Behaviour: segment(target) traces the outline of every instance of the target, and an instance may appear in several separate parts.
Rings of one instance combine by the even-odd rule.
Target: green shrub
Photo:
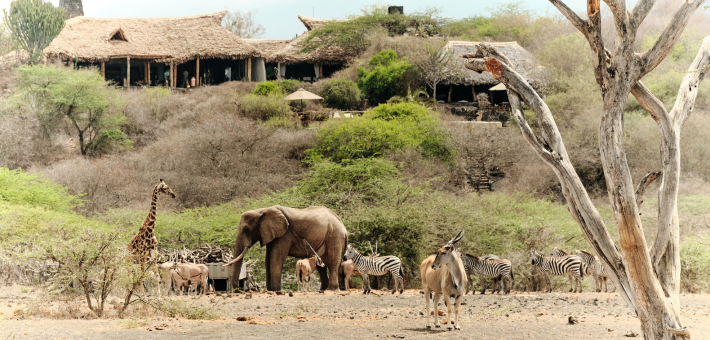
[[[412,120],[416,122],[427,121],[432,121],[434,113],[425,107],[412,103],[399,103],[397,104],[382,104],[373,109],[368,110],[364,115],[366,118],[373,119],[380,119],[388,121],[401,119]]]
[[[358,108],[361,103],[361,93],[356,84],[347,79],[341,78],[337,79],[329,79],[323,82],[319,95],[324,98],[322,102],[324,106],[341,110],[353,110]]]
[[[394,50],[388,49],[380,52],[372,57],[367,68],[360,67],[357,69],[358,75],[358,87],[371,104],[379,103],[383,103],[392,97],[398,95],[403,95],[406,91],[405,79],[412,66],[406,58],[399,58]]]
[[[303,87],[304,83],[298,80],[292,79],[285,79],[281,80],[277,81],[278,86],[282,89],[283,93],[287,95],[291,94],[297,91],[298,89]]]
[[[681,266],[681,286],[683,291],[694,293],[706,292],[710,291],[710,236],[707,234],[700,236],[688,237],[680,244]]]
[[[266,81],[257,84],[255,88],[253,93],[257,95],[265,96],[276,95],[282,95],[283,91],[281,87],[273,81]]]
[[[315,162],[321,159],[327,159],[336,162],[348,159],[379,157],[391,151],[408,148],[419,149],[423,154],[436,157],[445,161],[452,160],[455,152],[449,138],[441,129],[438,120],[427,109],[417,105],[408,103],[404,104],[384,104],[368,113],[363,117],[333,121],[321,128],[317,133],[313,147],[306,151],[309,157],[308,161]]]
[[[293,114],[288,104],[281,95],[271,95],[265,96],[253,94],[247,94],[240,98],[239,101],[240,108],[244,116],[252,119],[266,121],[273,117],[284,117]]]
[[[67,193],[67,188],[60,185],[56,184],[40,175],[23,172],[21,169],[10,170],[4,167],[0,167],[0,201],[36,207],[42,207],[56,211],[68,211],[80,205],[81,201],[76,197]]]

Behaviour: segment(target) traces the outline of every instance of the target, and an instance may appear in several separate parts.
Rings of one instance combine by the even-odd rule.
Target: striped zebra
[[[579,256],[577,255],[572,255],[565,251],[556,247],[550,252],[550,256],[554,257],[575,256]],[[583,273],[587,276],[591,276],[592,274],[589,267],[585,261],[580,257],[582,261],[582,269]]]
[[[610,280],[609,275],[600,261],[599,258],[590,253],[586,251],[580,250],[576,250],[576,252],[591,273],[595,280],[595,287],[597,292],[602,292],[602,286],[604,286],[604,292],[611,292],[615,291],[615,287],[612,280]],[[610,284],[611,282],[613,290],[609,291],[608,286],[609,282]],[[586,273],[586,271],[585,274],[590,275]]]
[[[531,250],[531,263],[544,271],[545,275],[545,279],[548,290],[544,290],[545,293],[553,291],[552,290],[550,275],[563,275],[568,274],[571,287],[570,292],[577,292],[576,288],[579,287],[578,292],[582,293],[582,280],[584,276],[581,259],[577,256],[571,255],[560,257],[556,257],[546,256],[534,250]]]
[[[364,293],[367,294],[371,292],[368,275],[373,275],[378,276],[385,275],[388,271],[392,274],[395,280],[395,288],[392,293],[394,294],[397,290],[398,284],[400,287],[399,292],[402,293],[404,286],[404,280],[401,261],[397,256],[368,256],[361,253],[350,244],[348,244],[345,254],[345,259],[351,259],[357,267],[362,276]]]
[[[511,262],[505,259],[501,259],[495,255],[488,255],[479,257],[466,253],[460,256],[470,280],[470,275],[475,274],[479,276],[479,281],[482,287],[481,294],[485,294],[485,288],[484,277],[494,279],[494,284],[493,293],[499,292],[507,294],[509,293],[514,281],[514,277]],[[505,281],[502,280],[504,277],[509,283],[506,289]],[[475,285],[473,291],[475,295]],[[500,286],[498,283],[500,280]],[[467,291],[468,294],[468,286]]]

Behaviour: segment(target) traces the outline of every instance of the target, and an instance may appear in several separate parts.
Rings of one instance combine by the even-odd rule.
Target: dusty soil
[[[425,329],[424,296],[417,290],[408,290],[402,295],[393,295],[379,291],[367,296],[355,291],[348,295],[343,293],[294,293],[292,297],[287,294],[254,293],[250,299],[243,294],[230,297],[209,295],[198,299],[191,297],[169,297],[181,300],[187,304],[212,307],[211,312],[221,317],[216,320],[190,320],[180,317],[168,317],[160,313],[149,316],[135,316],[121,320],[112,317],[99,319],[57,319],[58,315],[52,316],[51,310],[39,315],[24,316],[15,310],[23,310],[33,299],[33,293],[25,288],[0,288],[0,339],[171,339],[188,337],[200,339],[238,338],[243,339],[258,339],[275,337],[349,339],[373,338],[520,339],[627,339],[626,334],[630,332],[640,333],[639,324],[616,293],[513,293],[507,296],[491,295],[466,295],[460,311],[461,331],[449,331],[445,329]],[[710,339],[710,295],[687,295],[681,297],[684,324],[690,328],[694,339]],[[569,315],[577,318],[579,323],[572,325],[568,322]]]

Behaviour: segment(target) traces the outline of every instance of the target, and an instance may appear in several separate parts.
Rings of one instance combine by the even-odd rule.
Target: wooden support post
[[[102,61],[101,64],[101,72],[102,76],[104,79],[104,81],[106,77],[105,70],[105,61]]]
[[[130,88],[130,56],[127,56],[127,75],[126,88]]]
[[[174,63],[172,60],[170,63],[170,87],[175,87],[174,76]]]
[[[472,93],[473,97],[472,102],[476,102],[477,101],[476,96],[476,94],[475,89],[473,85],[471,85],[472,89]]]
[[[319,67],[319,73],[318,78],[320,78],[318,79],[323,78],[323,64],[320,64]]]
[[[200,86],[200,59],[201,58],[197,57],[196,62],[196,85],[199,86]]]
[[[453,84],[450,84],[450,86],[448,94],[448,103],[451,103],[451,97],[453,88]]]
[[[252,60],[250,57],[248,60],[247,73],[247,75],[248,81],[252,82]]]
[[[144,76],[147,86],[150,86],[150,61],[145,61],[144,64]]]

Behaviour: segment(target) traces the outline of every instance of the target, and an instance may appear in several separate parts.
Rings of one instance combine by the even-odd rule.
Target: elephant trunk
[[[239,287],[239,279],[241,272],[243,261],[244,256],[250,248],[249,246],[245,246],[239,255],[228,263],[222,266],[233,266],[232,271],[231,279],[232,285],[231,289],[234,290]]]

